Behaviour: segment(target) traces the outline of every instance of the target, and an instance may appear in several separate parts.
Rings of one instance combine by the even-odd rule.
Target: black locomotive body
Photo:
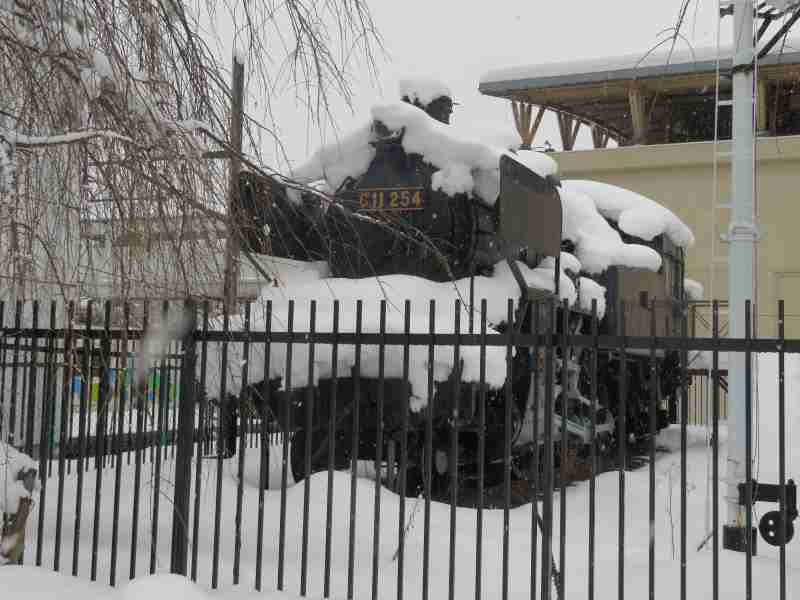
[[[556,179],[541,177],[508,156],[502,159],[500,195],[494,207],[467,193],[450,196],[431,187],[435,169],[420,156],[404,152],[401,132],[391,132],[378,123],[374,159],[362,177],[346,179],[331,199],[306,192],[298,203],[281,184],[244,174],[241,197],[251,227],[245,227],[245,241],[250,250],[294,259],[327,261],[333,277],[359,278],[391,274],[412,274],[441,282],[491,273],[497,263],[505,260],[513,267],[518,260],[534,268],[547,255],[558,261],[562,250],[571,250],[571,241],[561,239],[561,206]],[[408,413],[408,438],[402,440],[409,384],[402,380],[339,376],[334,395],[331,380],[321,380],[316,387],[280,391],[280,381],[271,381],[268,407],[261,401],[262,383],[245,388],[262,414],[271,413],[292,436],[292,469],[296,479],[304,475],[309,460],[312,472],[328,468],[330,423],[334,423],[335,466],[346,469],[352,462],[354,435],[358,437],[358,459],[373,461],[378,448],[390,472],[402,445],[408,452],[406,493],[419,492],[428,459],[435,485],[445,486],[453,467],[450,455],[454,402],[458,409],[458,481],[477,477],[481,420],[484,424],[486,486],[501,481],[505,437],[511,437],[515,453],[524,454],[539,435],[524,430],[543,427],[543,407],[538,412],[540,422],[532,423],[534,369],[542,369],[542,360],[526,348],[518,348],[513,361],[512,378],[512,431],[505,430],[505,389],[481,389],[478,384],[461,382],[457,372],[435,386],[435,394],[425,409]],[[682,251],[662,236],[648,243],[662,255],[664,265],[658,273],[613,266],[597,280],[606,287],[608,311],[600,322],[601,333],[616,333],[621,326],[620,301],[625,300],[627,335],[650,335],[651,313],[655,309],[658,335],[678,334],[684,268]],[[562,395],[569,399],[568,430],[576,446],[598,443],[586,438],[593,405],[589,399],[588,353],[577,350],[566,357],[573,370],[572,383],[560,380],[569,369],[553,369],[558,397],[553,398],[556,430],[561,426]],[[648,433],[647,408],[651,395],[649,355],[626,355],[627,433],[642,437]],[[620,388],[620,353],[605,350],[598,358],[598,417],[608,444],[613,443]],[[677,395],[676,355],[660,353],[657,358],[659,413],[659,429],[667,425]],[[512,323],[495,324],[500,331],[509,326],[529,331],[532,321],[533,299],[546,299],[550,294],[520,286],[521,307]],[[559,308],[552,322],[557,333],[566,321],[573,331],[588,330],[589,316],[575,308],[565,317]],[[256,194],[258,185],[270,187],[260,202]],[[380,432],[377,427],[379,401],[383,415]],[[312,411],[312,429],[307,431],[308,409]],[[357,407],[358,429],[353,424]]]

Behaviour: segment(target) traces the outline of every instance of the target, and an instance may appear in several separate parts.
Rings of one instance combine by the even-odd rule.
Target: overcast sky
[[[677,0],[370,0],[368,4],[385,43],[386,55],[378,60],[378,81],[370,78],[366,68],[355,69],[351,74],[355,98],[352,110],[341,102],[334,110],[339,135],[367,122],[371,104],[397,99],[397,82],[401,77],[434,76],[449,84],[458,102],[453,118],[454,124],[469,131],[514,139],[514,128],[508,101],[482,96],[477,90],[480,77],[487,69],[643,53],[665,37],[664,31],[674,25],[682,2]],[[304,159],[318,146],[321,139],[332,141],[338,133],[329,128],[326,132],[308,128],[305,111],[290,92],[275,100],[274,109],[289,158],[296,164]],[[696,48],[715,44],[717,0],[692,0],[682,32]],[[542,145],[546,139],[559,149],[560,145],[554,118],[549,117],[534,142]],[[732,19],[722,21],[722,41],[731,37]],[[588,144],[588,135],[584,132],[583,143]],[[678,43],[685,50],[687,41]]]

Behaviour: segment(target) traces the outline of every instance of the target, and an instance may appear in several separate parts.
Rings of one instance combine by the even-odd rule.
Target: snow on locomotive
[[[498,335],[509,327],[529,327],[533,301],[553,297],[569,303],[569,325],[575,332],[586,326],[593,299],[597,302],[601,333],[617,331],[619,300],[625,300],[628,335],[650,335],[652,300],[656,300],[658,335],[676,335],[683,295],[683,251],[694,242],[691,231],[670,211],[647,198],[621,188],[591,181],[558,181],[556,163],[545,153],[499,149],[459,136],[448,120],[453,107],[450,92],[434,83],[405,84],[402,103],[374,106],[371,123],[317,153],[291,177],[321,192],[300,191],[286,182],[243,173],[240,198],[246,248],[255,253],[316,264],[300,282],[291,276],[264,289],[254,306],[254,327],[263,326],[266,302],[272,302],[272,331],[285,331],[289,299],[294,301],[294,330],[307,329],[311,299],[316,301],[316,331],[331,331],[333,299],[340,302],[339,332],[355,331],[355,301],[363,301],[362,332],[379,331],[378,301],[387,299],[386,332],[404,332],[404,300],[411,300],[411,332],[429,332],[429,300],[435,299],[435,332],[453,333],[455,299],[462,299],[461,331],[467,333],[470,318],[479,325],[481,300],[487,300],[488,335]],[[377,348],[362,347],[358,395],[351,373],[356,358],[353,346],[337,347],[335,465],[347,469],[351,458],[353,398],[359,396],[359,459],[374,460],[377,441],[377,400],[383,394],[382,457],[392,456],[391,446],[400,442],[407,397],[409,401],[408,493],[417,493],[422,481],[427,418],[432,418],[433,482],[446,486],[453,399],[458,392],[459,476],[464,481],[477,474],[479,404],[475,401],[485,392],[485,470],[487,486],[502,477],[505,386],[511,386],[514,408],[511,436],[516,454],[524,454],[544,428],[543,415],[533,424],[533,369],[540,368],[528,347],[515,349],[511,381],[506,381],[505,347],[486,347],[485,390],[480,390],[480,349],[461,347],[457,375],[452,347],[438,347],[432,368],[435,385],[429,398],[428,348],[411,347],[408,380],[403,379],[402,348],[387,347],[384,362],[378,359]],[[291,429],[291,464],[296,481],[304,476],[306,436],[312,436],[312,471],[327,469],[333,359],[330,345],[316,344],[312,380],[308,376],[308,345],[292,344],[292,371],[286,372],[286,346],[273,343],[268,374],[263,371],[263,357],[251,356],[247,383],[231,369],[226,387],[230,394],[248,394],[258,409]],[[556,435],[561,426],[562,393],[569,397],[568,434],[577,447],[614,439],[621,357],[607,350],[599,356],[597,439],[591,439],[589,425],[592,407],[585,369],[586,354],[578,350],[567,356],[566,382],[557,381],[553,400]],[[646,435],[650,355],[627,354],[627,432],[633,436]],[[669,423],[678,387],[676,354],[658,353],[658,429]],[[309,396],[314,402],[312,431],[306,431],[304,405]],[[520,306],[509,324],[507,307],[509,297]],[[237,364],[237,348],[230,348],[229,364]],[[261,395],[268,381],[270,392],[266,406]],[[384,386],[379,385],[379,369],[384,368]],[[211,348],[210,364],[220,359]]]

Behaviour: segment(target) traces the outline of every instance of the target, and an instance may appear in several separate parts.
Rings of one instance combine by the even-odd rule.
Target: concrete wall
[[[730,143],[720,143],[717,177],[718,191],[715,199],[714,143],[698,143],[629,147],[556,153],[552,155],[558,162],[562,179],[589,179],[615,184],[651,197],[669,208],[691,227],[696,237],[696,245],[687,251],[687,276],[704,284],[706,298],[727,299],[728,245],[719,238],[727,232],[730,210],[714,206],[730,202]],[[757,211],[761,238],[757,248],[757,302],[759,335],[772,336],[777,334],[777,301],[785,299],[786,336],[800,336],[800,195],[800,136],[760,138],[757,143]],[[712,243],[718,261],[712,261]]]

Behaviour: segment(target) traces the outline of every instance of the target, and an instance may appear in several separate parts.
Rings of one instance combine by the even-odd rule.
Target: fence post
[[[197,324],[196,307],[193,301],[187,300],[184,307],[184,333],[182,342],[183,354],[181,365],[177,448],[173,510],[171,557],[171,573],[187,575],[188,539],[189,531],[188,524],[190,500],[191,474],[191,464],[194,446],[194,410],[196,403],[195,373],[196,355],[196,328]]]

